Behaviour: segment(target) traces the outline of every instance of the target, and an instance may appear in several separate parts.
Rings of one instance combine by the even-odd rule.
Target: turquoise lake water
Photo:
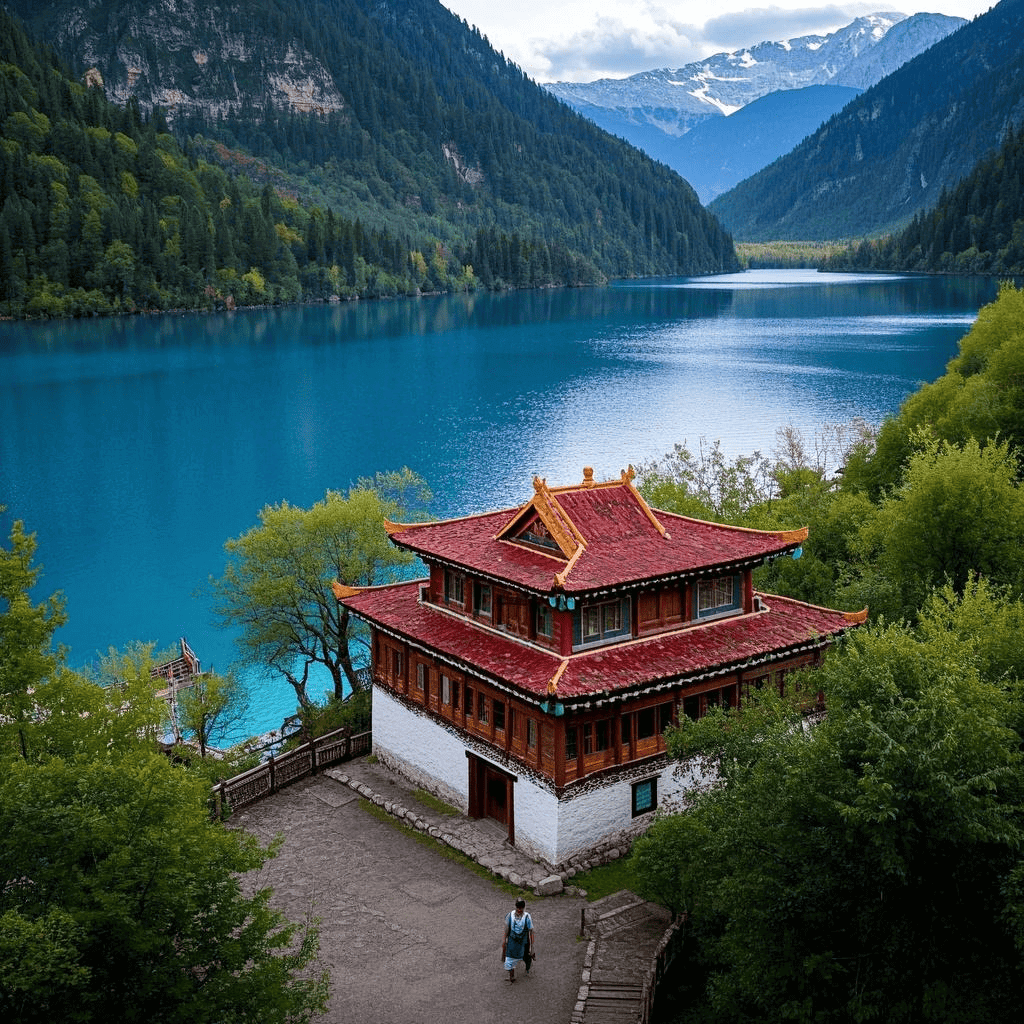
[[[729,455],[772,450],[777,428],[791,423],[810,435],[822,424],[860,417],[879,422],[920,382],[939,376],[983,304],[996,298],[996,282],[985,279],[826,275],[803,271],[761,271],[723,277],[629,282],[598,289],[430,298],[196,315],[173,315],[52,323],[0,322],[0,498],[5,536],[13,516],[36,533],[45,574],[38,593],[65,592],[69,622],[58,634],[76,665],[135,639],[167,646],[184,634],[208,667],[226,670],[234,657],[232,637],[214,626],[201,586],[223,570],[223,542],[254,525],[261,506],[283,500],[305,506],[374,472],[409,466],[429,481],[438,518],[526,502],[534,473],[554,484],[576,482],[589,464],[601,479],[663,454],[677,442],[720,439]],[[253,705],[247,732],[277,729],[294,704],[288,685],[252,679]]]

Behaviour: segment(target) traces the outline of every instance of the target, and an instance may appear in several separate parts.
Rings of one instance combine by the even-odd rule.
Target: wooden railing
[[[372,730],[353,734],[351,727],[344,727],[307,742],[276,758],[272,756],[260,765],[230,779],[223,780],[212,787],[213,815],[221,819],[229,813],[274,793],[286,786],[331,765],[369,754],[372,748]]]

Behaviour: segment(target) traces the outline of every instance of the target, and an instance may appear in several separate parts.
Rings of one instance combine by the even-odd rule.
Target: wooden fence
[[[372,748],[372,730],[353,734],[351,727],[344,727],[307,742],[276,758],[272,756],[260,765],[230,779],[224,780],[212,787],[213,813],[218,818],[276,792],[288,785],[331,765],[370,753]]]

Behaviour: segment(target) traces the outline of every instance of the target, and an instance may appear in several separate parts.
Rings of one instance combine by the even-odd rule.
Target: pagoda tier
[[[823,648],[862,619],[863,615],[829,610],[778,596],[756,595],[756,612],[694,624],[688,623],[676,630],[583,651],[565,657],[420,600],[425,581],[361,590],[343,600],[351,611],[387,635],[433,655],[439,661],[524,697],[545,701],[554,697],[567,705],[597,699],[625,699],[656,689],[685,688],[729,674],[782,660],[794,654]]]
[[[534,479],[535,497],[523,507],[427,524],[388,524],[392,541],[428,562],[457,567],[476,576],[535,593],[547,593],[554,588],[567,595],[610,590],[667,580],[738,571],[794,551],[807,536],[807,529],[774,532],[758,531],[706,522],[649,508],[634,486],[630,469],[620,479],[596,484],[588,474],[580,486],[549,488],[543,480]]]

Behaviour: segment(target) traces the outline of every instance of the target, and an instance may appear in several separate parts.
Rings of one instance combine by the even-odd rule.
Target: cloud
[[[875,0],[854,0],[845,4],[821,4],[792,10],[775,5],[730,12],[728,0],[723,13],[699,25],[687,20],[687,16],[696,12],[693,3],[641,3],[610,13],[592,9],[570,29],[555,30],[544,38],[533,37],[519,43],[509,55],[542,81],[589,81],[605,77],[624,77],[644,70],[681,67],[717,52],[730,52],[762,42],[830,32],[850,23],[858,15],[886,5]],[[701,4],[702,15],[708,9]]]
[[[701,58],[703,53],[699,30],[694,27],[669,21],[656,21],[646,18],[640,23],[626,23],[616,17],[600,17],[592,24],[557,40],[529,40],[537,58],[531,62],[536,68],[542,60],[545,64],[545,79],[587,81],[602,77],[619,77],[635,73],[637,69],[674,68]]]
[[[854,13],[849,6],[824,5],[790,10],[775,6],[749,9],[725,14],[709,19],[703,26],[702,41],[720,51],[730,52],[765,41],[775,41],[809,35],[825,34],[847,25],[863,12],[858,10]],[[853,7],[866,6],[859,4]]]

